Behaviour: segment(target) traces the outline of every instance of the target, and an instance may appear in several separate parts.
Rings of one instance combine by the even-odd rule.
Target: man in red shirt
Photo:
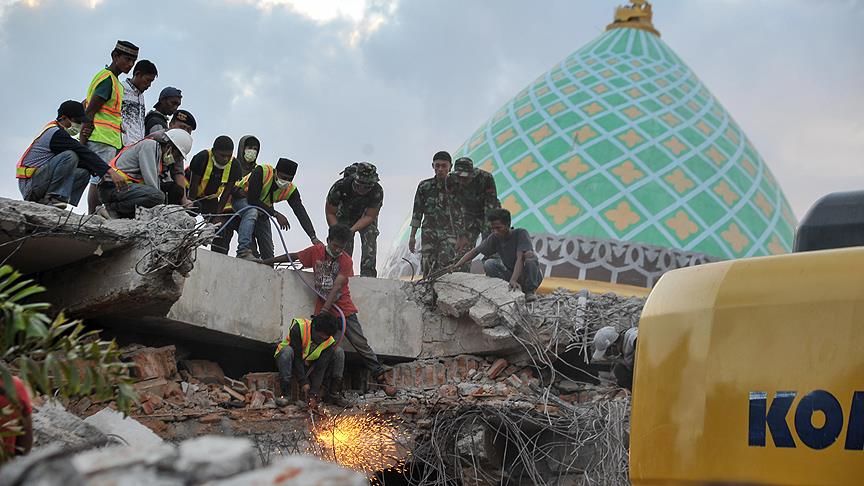
[[[388,370],[381,363],[367,341],[357,316],[358,311],[351,299],[348,280],[353,275],[353,262],[350,256],[343,252],[344,247],[352,236],[350,229],[343,225],[337,224],[330,227],[326,246],[319,242],[299,252],[264,260],[262,263],[270,265],[292,261],[299,261],[304,268],[312,268],[314,273],[315,288],[319,295],[316,304],[315,315],[325,311],[339,318],[337,307],[343,311],[346,320],[345,337],[353,346],[376,381],[383,383],[384,373]],[[327,297],[322,300],[321,295]]]

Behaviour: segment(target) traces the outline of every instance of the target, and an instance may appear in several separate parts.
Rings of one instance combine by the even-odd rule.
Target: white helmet
[[[604,359],[606,352],[610,346],[616,342],[619,337],[618,331],[613,326],[607,326],[598,330],[594,337],[593,345],[595,350],[593,356],[592,361],[599,361]]]
[[[185,159],[191,150],[193,142],[191,135],[184,130],[175,128],[167,131],[166,135],[177,149],[179,149]]]

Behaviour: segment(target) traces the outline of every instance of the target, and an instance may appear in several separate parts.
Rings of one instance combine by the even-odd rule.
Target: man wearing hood
[[[254,135],[247,135],[240,138],[238,145],[234,163],[239,171],[241,178],[248,176],[257,165],[257,160],[260,149],[260,142]],[[230,200],[224,210],[225,215],[218,218],[216,221],[224,223],[221,230],[217,236],[215,237],[211,246],[211,250],[223,254],[227,254],[229,250],[231,241],[235,232],[239,229],[240,221],[239,217],[231,219],[234,210]],[[227,187],[234,187],[234,185],[230,185]],[[252,249],[254,251],[254,240]]]
[[[104,179],[98,186],[100,197],[104,204],[97,209],[97,214],[110,219],[120,217],[131,218],[135,216],[135,208],[139,206],[149,208],[166,202],[190,207],[191,203],[185,195],[186,180],[183,171],[183,161],[192,148],[192,137],[181,129],[173,129],[166,132],[159,132],[131,146],[124,148],[109,164],[122,175],[129,184],[125,190],[118,190],[114,184]]]
[[[278,201],[287,201],[291,207],[304,230],[313,244],[320,243],[315,234],[314,227],[302,202],[299,192],[293,182],[298,166],[296,162],[286,158],[280,158],[275,168],[267,164],[259,165],[235,185],[232,195],[234,211],[243,211],[239,229],[237,257],[249,260],[256,259],[252,245],[256,241],[262,259],[271,259],[274,255],[274,250],[269,216],[275,217],[281,229],[285,230],[289,229],[288,219],[273,208]],[[256,206],[262,210],[253,209],[243,210],[250,206]]]

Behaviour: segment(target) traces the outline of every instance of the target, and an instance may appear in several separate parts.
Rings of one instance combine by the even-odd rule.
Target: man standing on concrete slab
[[[275,203],[286,200],[312,243],[320,243],[316,236],[314,227],[303,204],[298,190],[293,181],[299,165],[294,161],[286,158],[280,158],[275,168],[266,164],[258,166],[234,186],[232,194],[233,209],[237,212],[243,212],[238,232],[237,258],[256,260],[253,243],[256,243],[262,260],[273,259],[274,251],[269,215],[275,217],[281,229],[286,230],[290,228],[287,217],[274,209]],[[243,210],[251,205],[262,209]]]
[[[188,111],[178,109],[174,114],[168,126],[169,129],[179,128],[185,131],[191,135],[197,127],[196,121],[193,115]]]
[[[527,303],[536,299],[536,290],[541,284],[543,277],[528,232],[522,228],[515,229],[510,227],[511,221],[511,214],[505,209],[500,208],[490,211],[488,218],[492,233],[477,246],[464,255],[457,263],[450,267],[451,272],[473,260],[478,254],[489,255],[497,253],[502,259],[491,259],[484,261],[484,269],[487,276],[502,279],[508,281],[511,290],[523,290]]]
[[[421,227],[421,270],[424,277],[433,271],[445,268],[455,260],[458,252],[462,250],[457,241],[458,237],[465,229],[461,205],[454,192],[447,183],[452,164],[450,154],[445,151],[440,151],[433,156],[432,165],[435,176],[420,182],[415,193],[409,241],[409,249],[413,254],[416,250],[416,233]]]
[[[607,326],[598,330],[593,341],[594,352],[592,358],[592,363],[613,362],[612,371],[616,378],[618,385],[631,391],[635,362],[636,347],[638,335],[638,327],[633,327],[620,334],[613,326]]]
[[[260,142],[255,136],[247,135],[240,138],[237,148],[236,156],[233,163],[237,165],[240,172],[241,179],[247,176],[257,165],[257,160],[260,149]],[[231,241],[235,232],[239,229],[240,222],[240,218],[230,218],[234,213],[233,204],[229,201],[224,210],[224,216],[220,216],[217,221],[222,223],[219,233],[214,239],[210,250],[227,255],[229,250]],[[251,249],[253,254],[257,251],[257,245]]]
[[[169,129],[169,123],[168,118],[175,113],[181,104],[182,100],[182,93],[178,88],[168,86],[160,91],[159,99],[150,112],[145,116],[145,126],[146,134],[149,135],[158,131],[165,131]]]
[[[275,356],[279,372],[283,397],[289,394],[292,375],[296,378],[310,409],[315,409],[321,398],[321,386],[326,375],[330,377],[329,392],[326,401],[331,401],[338,405],[344,406],[344,401],[338,394],[342,388],[345,358],[343,349],[336,345],[341,332],[341,323],[331,315],[322,312],[311,319],[293,318],[289,327],[288,333],[277,346]]]
[[[378,216],[383,203],[384,193],[379,181],[376,166],[367,162],[360,162],[347,167],[343,173],[343,178],[335,182],[328,193],[325,206],[325,215],[329,226],[340,224],[349,227],[351,235],[345,246],[344,250],[349,256],[353,255],[354,234],[360,232],[361,251],[360,276],[376,277],[377,238],[379,231],[377,226]]]
[[[241,178],[239,165],[233,158],[234,145],[230,137],[223,135],[216,138],[211,149],[201,151],[192,158],[189,167],[189,184],[188,195],[199,212],[212,221],[216,215],[221,215],[225,208],[231,196],[231,190]]]
[[[191,208],[191,203],[186,196],[186,184],[183,172],[183,162],[192,147],[192,137],[187,133],[178,129],[156,133],[133,145],[126,148],[111,161],[111,166],[121,173],[129,184],[129,188],[124,191],[118,191],[112,183],[103,180],[99,185],[100,197],[103,203],[96,212],[106,218],[134,218],[136,206],[150,208],[160,204],[178,204]]]
[[[473,160],[465,156],[455,160],[453,173],[451,177],[453,189],[459,199],[465,218],[465,230],[462,235],[470,247],[476,245],[480,236],[484,240],[492,232],[487,218],[491,211],[501,207],[494,178],[488,171],[473,167]],[[470,261],[459,270],[466,272],[470,271]]]
[[[144,97],[144,93],[152,84],[158,74],[156,67],[153,63],[147,60],[142,60],[137,62],[133,70],[133,77],[125,79],[124,92],[121,111],[122,123],[122,134],[123,146],[129,146],[139,141],[145,137],[145,127],[146,105]]]
[[[65,208],[67,204],[77,205],[91,176],[101,177],[108,173],[112,182],[118,190],[122,190],[126,184],[122,176],[110,167],[97,155],[72,137],[78,134],[85,120],[85,111],[82,104],[77,101],[69,100],[62,103],[58,109],[56,120],[48,123],[25,151],[16,167],[16,175],[21,193],[25,200]]]
[[[79,141],[106,162],[110,161],[123,146],[122,139],[122,103],[124,96],[124,87],[117,77],[122,73],[129,73],[138,58],[138,47],[128,41],[118,40],[111,54],[112,63],[94,75],[87,92],[85,106],[87,120],[93,120],[83,124]],[[92,214],[99,202],[96,185],[99,181],[98,176],[90,179],[91,186],[88,196],[88,210]]]
[[[314,273],[315,289],[319,295],[316,301],[316,314],[327,313],[337,318],[340,316],[337,306],[345,316],[345,337],[353,346],[376,381],[383,384],[387,369],[380,361],[368,343],[357,316],[358,311],[351,298],[349,287],[349,277],[353,277],[353,263],[350,256],[343,250],[352,234],[347,226],[337,224],[330,227],[326,246],[319,242],[299,252],[281,256],[262,262],[271,265],[275,263],[300,262],[304,268],[312,268]]]

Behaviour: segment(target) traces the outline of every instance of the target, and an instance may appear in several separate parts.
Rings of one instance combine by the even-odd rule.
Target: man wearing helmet
[[[349,227],[352,236],[343,248],[348,256],[353,255],[354,233],[360,232],[361,246],[360,276],[376,277],[377,237],[379,233],[377,226],[378,215],[383,204],[384,195],[375,166],[367,161],[350,165],[344,172],[344,177],[333,184],[326,199],[325,212],[328,226],[339,224]]]
[[[603,362],[613,363],[612,371],[616,378],[618,385],[624,388],[632,389],[632,384],[638,333],[638,327],[633,327],[620,334],[613,326],[607,326],[598,330],[593,341],[594,352],[592,358],[592,363]]]
[[[185,189],[186,183],[184,173],[183,161],[191,150],[193,138],[182,129],[172,129],[165,132],[158,132],[130,146],[124,148],[109,164],[124,176],[128,184],[126,189],[120,190],[111,181],[103,180],[99,185],[99,195],[103,205],[97,209],[97,214],[107,218],[127,217],[132,218],[135,214],[135,208],[139,206],[149,208],[166,202],[170,204],[179,204],[190,208],[191,203],[186,196]]]

